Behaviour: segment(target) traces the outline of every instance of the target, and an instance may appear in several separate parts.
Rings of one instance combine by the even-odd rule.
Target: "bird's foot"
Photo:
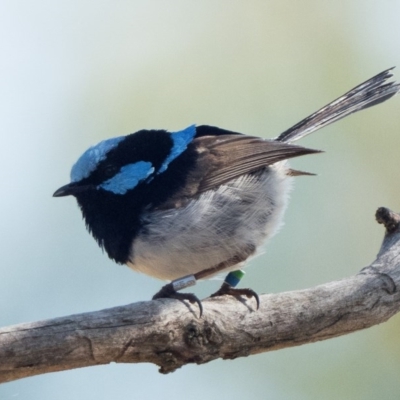
[[[256,301],[257,307],[258,310],[260,305],[260,300],[258,294],[254,290],[247,288],[237,288],[233,287],[236,286],[244,275],[244,271],[236,270],[238,271],[233,271],[228,274],[224,282],[218,291],[212,294],[210,297],[216,297],[226,295],[230,295],[235,297],[246,296],[248,299],[253,297]]]
[[[202,304],[198,297],[192,293],[182,293],[178,292],[178,290],[191,286],[195,285],[196,281],[195,277],[192,275],[175,280],[164,286],[153,296],[153,300],[157,299],[168,298],[177,299],[182,301],[186,300],[193,304],[197,304],[199,308],[200,312],[200,319],[203,313],[203,309]]]

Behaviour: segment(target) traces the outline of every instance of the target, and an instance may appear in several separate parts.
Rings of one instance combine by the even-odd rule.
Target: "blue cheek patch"
[[[195,125],[193,125],[183,130],[170,134],[171,138],[173,141],[173,146],[170,153],[161,166],[158,173],[164,172],[168,167],[171,162],[184,152],[189,144],[193,139],[196,133],[196,129]]]
[[[112,138],[101,142],[85,151],[75,164],[73,165],[70,176],[71,178],[71,182],[77,182],[83,179],[88,177],[96,168],[99,162],[105,159],[108,152],[117,146],[126,136],[122,136],[120,137]]]
[[[115,176],[98,186],[100,188],[111,192],[118,195],[124,195],[127,191],[136,187],[139,183],[147,178],[154,172],[154,168],[150,162],[140,161],[135,163],[124,166]]]

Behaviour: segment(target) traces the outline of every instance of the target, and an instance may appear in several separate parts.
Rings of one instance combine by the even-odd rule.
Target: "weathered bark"
[[[246,299],[240,302],[229,296],[204,300],[204,317],[198,318],[198,307],[175,300],[166,299],[140,303],[94,312],[8,327],[0,330],[0,383],[39,374],[113,362],[129,363],[150,362],[158,365],[163,373],[171,372],[188,363],[204,363],[218,358],[229,359],[309,343],[342,335],[386,321],[400,310],[400,294],[397,289],[400,285],[400,216],[384,208],[377,210],[377,220],[386,226],[385,238],[376,260],[357,275],[305,290],[260,296],[261,308],[255,312],[255,299]]]

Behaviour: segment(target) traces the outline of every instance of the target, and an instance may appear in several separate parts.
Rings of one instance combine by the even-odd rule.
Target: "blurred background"
[[[0,16],[1,45],[0,82],[1,145],[0,149],[1,205],[0,327],[106,308],[150,299],[163,283],[111,263],[87,233],[74,198],[52,199],[52,192],[68,182],[70,168],[83,151],[100,140],[146,128],[182,129],[193,123],[214,125],[248,134],[272,138],[307,115],[382,70],[400,64],[400,0],[308,1],[149,0],[94,1],[2,1]],[[380,205],[400,210],[399,160],[400,134],[400,97],[348,118],[302,140],[302,145],[325,150],[324,154],[295,159],[292,166],[319,174],[315,177],[297,177],[282,231],[268,245],[263,255],[252,261],[243,284],[261,293],[302,289],[357,273],[374,259],[383,238],[383,228],[374,222],[374,212]],[[101,366],[40,376],[0,385],[0,399],[60,400],[69,399],[249,399],[396,399],[400,390],[400,315],[382,325],[333,340],[231,361],[217,361],[201,366],[188,366],[166,376],[159,374],[155,365],[146,364]],[[221,282],[212,281],[199,284],[194,291],[203,298],[215,290]]]

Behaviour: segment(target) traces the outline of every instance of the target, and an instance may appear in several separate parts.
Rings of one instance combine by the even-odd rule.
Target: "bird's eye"
[[[117,167],[113,165],[109,164],[110,165],[106,165],[103,170],[103,173],[106,178],[110,178],[110,177],[114,176],[117,171]]]

